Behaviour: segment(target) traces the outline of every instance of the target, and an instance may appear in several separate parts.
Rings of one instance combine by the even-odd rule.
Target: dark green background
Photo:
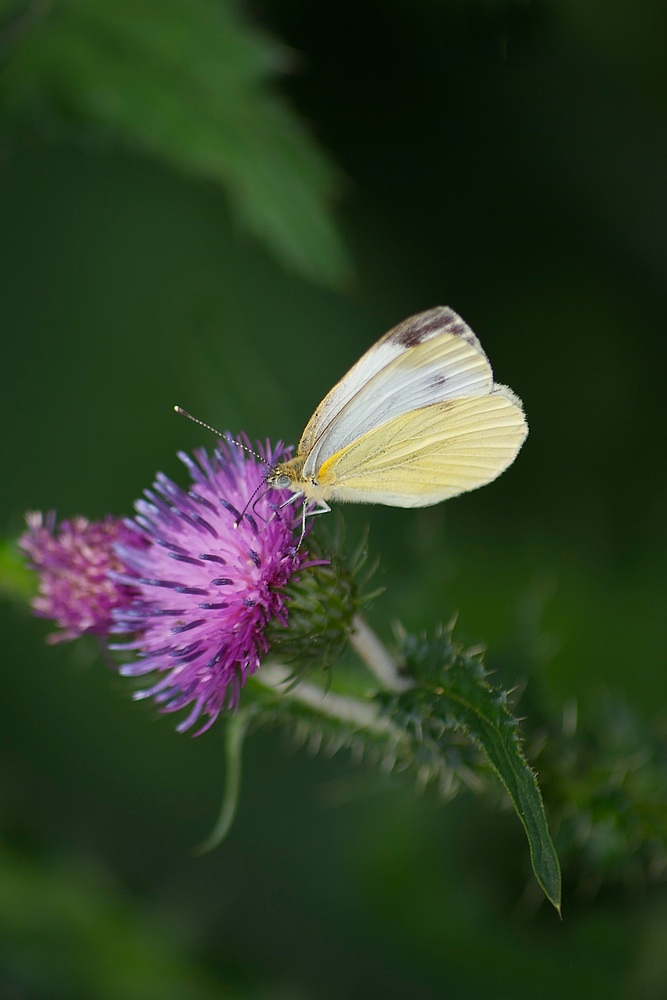
[[[665,393],[667,354],[667,8],[656,2],[375,3],[268,0],[250,13],[300,54],[282,89],[344,173],[338,215],[354,259],[357,276],[343,291],[324,291],[287,271],[231,219],[223,193],[128,151],[14,123],[3,131],[0,167],[0,320],[4,349],[1,509],[5,534],[17,535],[25,508],[57,509],[59,516],[125,514],[158,469],[182,478],[174,452],[211,440],[169,411],[177,402],[219,427],[295,442],[319,398],[374,339],[406,315],[442,302],[458,310],[481,338],[498,376],[524,399],[531,435],[515,466],[491,487],[425,512],[347,508],[343,517],[353,540],[367,523],[386,589],[370,616],[385,638],[398,616],[410,629],[431,626],[458,610],[460,638],[489,643],[489,662],[509,686],[524,677],[556,710],[576,700],[584,717],[607,693],[622,693],[646,718],[664,718],[667,699]],[[191,854],[213,823],[223,783],[222,726],[198,740],[175,736],[172,721],[130,701],[125,683],[99,662],[91,645],[44,648],[45,628],[17,605],[4,605],[0,779],[0,995],[11,997],[259,997],[280,1000],[347,998],[662,998],[667,992],[667,898],[663,888],[603,886],[597,898],[566,897],[562,925],[552,912],[531,910],[527,853],[516,818],[465,796],[446,806],[340,759],[311,758],[277,731],[256,735],[248,745],[239,817],[226,844],[204,859]]]

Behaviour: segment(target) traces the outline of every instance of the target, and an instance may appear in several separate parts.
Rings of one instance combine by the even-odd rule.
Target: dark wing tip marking
[[[479,348],[479,342],[474,334],[457,313],[449,307],[443,306],[438,306],[409,318],[394,328],[388,336],[392,340],[406,348],[416,346],[428,340],[433,336],[446,332],[461,338],[474,347]]]
[[[451,310],[443,310],[440,306],[408,318],[392,330],[389,336],[397,343],[406,348],[416,346],[438,333],[442,332],[448,322],[454,320],[455,316]]]

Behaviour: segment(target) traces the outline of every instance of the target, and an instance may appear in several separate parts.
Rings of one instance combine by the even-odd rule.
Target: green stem
[[[242,753],[245,736],[252,713],[247,711],[239,711],[235,716],[231,716],[227,721],[225,736],[226,768],[226,780],[223,798],[218,818],[213,829],[207,838],[195,851],[196,856],[207,853],[220,844],[226,837],[233,823],[237,808],[240,791],[241,777]]]

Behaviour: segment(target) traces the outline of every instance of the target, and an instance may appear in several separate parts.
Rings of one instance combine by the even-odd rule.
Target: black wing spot
[[[440,373],[436,373],[429,378],[428,389],[438,390],[444,386],[448,382],[448,377],[445,375]]]

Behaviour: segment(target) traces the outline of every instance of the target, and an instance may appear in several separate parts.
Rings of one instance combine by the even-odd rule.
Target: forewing
[[[323,462],[372,429],[412,410],[461,396],[487,395],[493,388],[493,377],[489,363],[476,337],[459,316],[447,307],[438,307],[412,317],[393,329],[371,347],[329,393],[318,407],[302,435],[298,451],[305,458],[304,477],[313,476]]]
[[[317,473],[318,482],[326,491],[327,498],[347,502],[381,503],[392,506],[409,507],[427,506],[486,484],[496,478],[513,462],[528,432],[521,401],[505,386],[496,386],[490,395],[449,400],[401,415],[367,433],[325,462]]]

